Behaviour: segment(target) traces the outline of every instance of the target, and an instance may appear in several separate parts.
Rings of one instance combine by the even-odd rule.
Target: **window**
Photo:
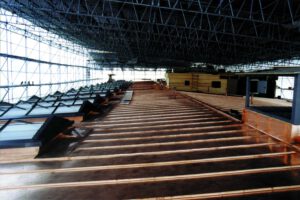
[[[189,86],[190,85],[190,81],[186,80],[185,80],[184,84],[185,86]]]
[[[221,88],[221,82],[219,81],[212,81],[211,83],[211,87],[214,88]]]

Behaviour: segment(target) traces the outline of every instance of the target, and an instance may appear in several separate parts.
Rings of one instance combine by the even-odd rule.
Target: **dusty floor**
[[[223,197],[227,199],[284,199],[300,199],[300,178],[299,174],[300,166],[296,165],[292,168],[286,164],[291,157],[295,155],[295,151],[287,148],[282,144],[275,142],[255,131],[237,122],[231,120],[201,105],[179,96],[175,99],[170,96],[170,92],[159,90],[136,90],[131,105],[120,105],[113,109],[104,119],[82,123],[82,126],[94,128],[93,132],[67,157],[49,158],[43,158],[18,162],[4,162],[0,164],[0,199],[44,199],[128,199],[166,197],[193,199]]]
[[[237,96],[229,96],[210,94],[193,92],[189,92],[179,91],[179,93],[185,94],[191,96],[204,102],[212,105],[226,111],[226,110],[233,109],[241,111],[245,106],[245,97]],[[258,97],[253,97],[253,106],[262,106],[283,107],[291,107],[292,103],[282,99],[274,99]]]
[[[232,113],[232,110],[238,111],[240,116],[245,106],[245,97],[237,96],[229,96],[210,94],[194,92],[189,92],[179,91],[181,94],[189,96],[202,102],[213,106],[218,109],[226,113],[235,114],[235,112]],[[252,108],[262,112],[267,113],[272,116],[278,117],[282,118],[286,120],[290,120],[291,118],[292,107],[292,103],[287,101],[283,99],[277,99],[257,97],[253,97],[250,105]]]

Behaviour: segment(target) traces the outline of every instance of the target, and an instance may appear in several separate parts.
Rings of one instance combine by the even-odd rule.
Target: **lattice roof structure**
[[[93,50],[92,56],[98,63],[123,64],[135,64],[145,67],[154,66],[188,66],[192,63],[200,62],[226,66],[284,59],[298,58],[300,54],[300,0],[294,0],[121,0],[22,0],[2,0],[0,6],[29,20],[35,24],[60,35],[88,48]]]

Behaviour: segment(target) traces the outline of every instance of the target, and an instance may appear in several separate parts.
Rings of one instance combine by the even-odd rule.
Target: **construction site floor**
[[[133,99],[129,105],[117,105],[106,117],[92,121],[80,123],[82,127],[94,128],[91,133],[70,155],[61,157],[29,159],[16,161],[4,161],[0,163],[0,200],[26,199],[30,200],[61,199],[152,199],[158,198],[163,199],[289,199],[300,200],[300,165],[290,165],[291,161],[299,156],[296,151],[279,142],[273,140],[255,130],[216,112],[201,104],[179,95],[175,96],[170,91],[149,89],[145,90],[134,90]]]
[[[239,112],[240,116],[245,106],[245,97],[239,96],[231,96],[211,94],[195,92],[191,92],[179,91],[178,93],[194,98],[206,104],[208,104],[224,112],[234,114],[232,110]],[[251,108],[269,115],[276,117],[280,117],[286,120],[290,120],[291,116],[292,106],[292,102],[282,99],[269,98],[257,97],[252,97],[251,100],[251,105],[250,103]]]

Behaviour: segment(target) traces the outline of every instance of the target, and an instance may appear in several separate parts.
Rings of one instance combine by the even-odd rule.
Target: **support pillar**
[[[250,104],[250,78],[248,75],[246,78],[246,90],[245,103],[245,107],[248,108],[249,108]]]
[[[293,102],[292,106],[292,110],[291,123],[295,125],[300,125],[300,74],[299,74],[295,76],[294,85]]]

